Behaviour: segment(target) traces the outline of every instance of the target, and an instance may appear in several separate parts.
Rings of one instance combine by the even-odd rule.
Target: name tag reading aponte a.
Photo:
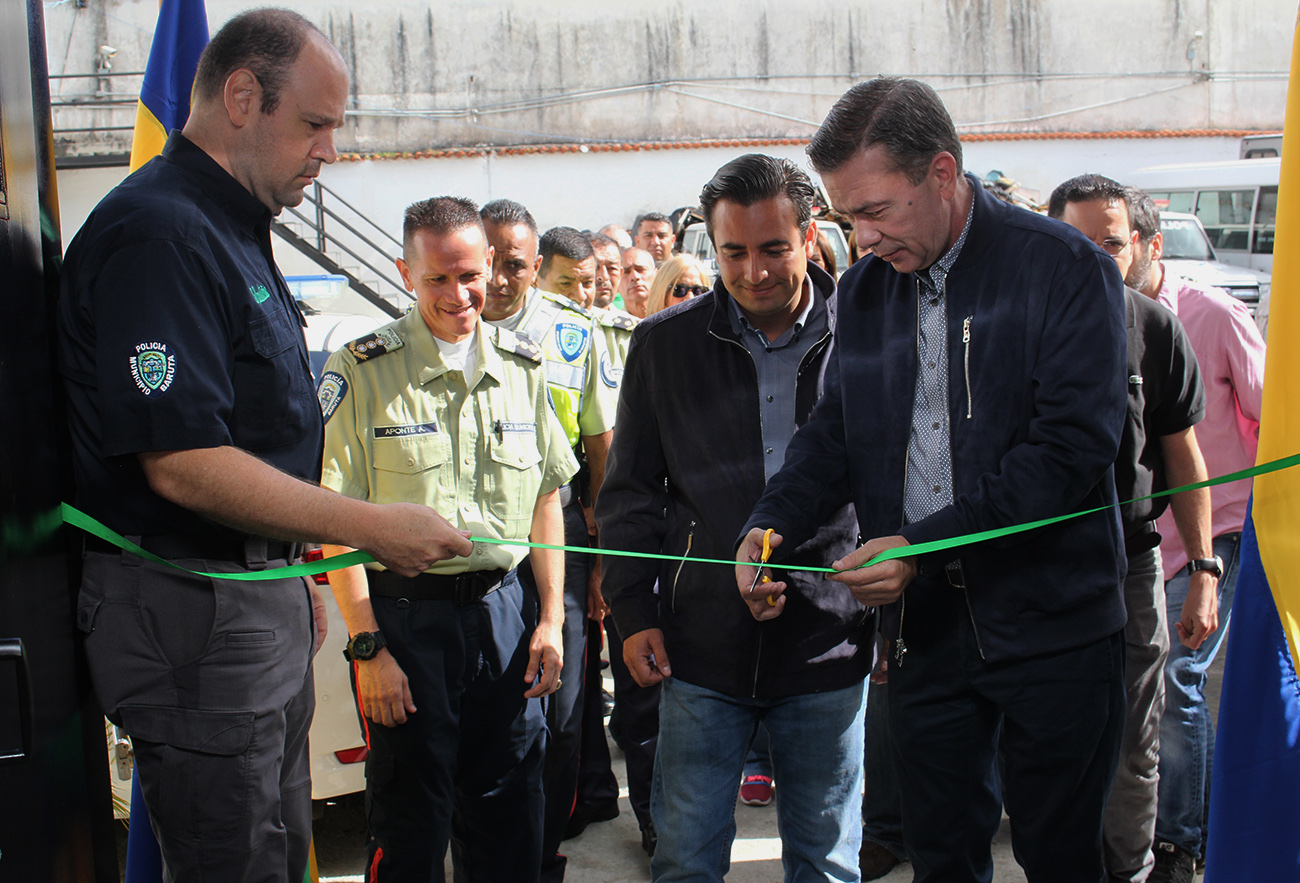
[[[426,423],[390,426],[377,426],[373,428],[374,439],[395,438],[439,433],[439,428],[435,422]]]

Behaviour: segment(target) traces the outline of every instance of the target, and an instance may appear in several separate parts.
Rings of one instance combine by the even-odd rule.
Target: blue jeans
[[[862,782],[864,686],[771,700],[737,698],[669,678],[663,682],[660,712],[660,731],[651,798],[651,814],[658,833],[658,845],[650,866],[655,883],[674,881],[721,881],[729,868],[731,846],[736,832],[734,812],[746,753],[760,721],[770,734],[773,769],[781,785],[776,799],[786,881],[857,881],[861,831],[860,798]]]
[[[756,733],[746,757],[742,777],[759,776],[773,777],[770,744],[770,738],[764,726],[760,725]]]
[[[1218,584],[1219,628],[1194,652],[1180,642],[1175,628],[1190,586],[1190,574],[1185,567],[1166,583],[1167,614],[1170,631],[1170,648],[1165,667],[1165,707],[1160,727],[1159,788],[1155,841],[1172,843],[1196,856],[1204,849],[1208,805],[1207,795],[1213,758],[1214,724],[1205,699],[1207,672],[1226,636],[1239,566],[1239,533],[1230,533],[1214,538],[1213,553],[1223,559],[1225,572]]]

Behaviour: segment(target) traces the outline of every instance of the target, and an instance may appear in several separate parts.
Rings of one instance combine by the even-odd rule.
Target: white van
[[[1150,195],[1161,210],[1193,214],[1200,220],[1219,258],[1225,263],[1271,274],[1277,207],[1277,195],[1280,172],[1280,156],[1197,164],[1177,164],[1154,166],[1138,170],[1124,182],[1140,188]]]

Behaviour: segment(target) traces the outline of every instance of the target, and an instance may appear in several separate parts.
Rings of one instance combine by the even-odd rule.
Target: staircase
[[[345,277],[351,289],[388,315],[397,318],[414,299],[405,289],[395,271],[393,256],[402,253],[402,243],[372,221],[338,194],[318,181],[314,181],[301,205],[287,208],[273,221],[272,228],[277,235],[330,273]]]

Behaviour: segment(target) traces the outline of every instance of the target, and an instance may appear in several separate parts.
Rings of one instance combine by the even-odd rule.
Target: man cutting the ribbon
[[[650,865],[654,880],[722,881],[735,832],[733,814],[747,751],[760,723],[770,735],[784,863],[795,879],[856,880],[860,831],[864,680],[872,661],[874,612],[819,574],[791,574],[789,590],[769,606],[760,585],[749,608],[736,598],[729,570],[693,561],[657,561],[610,556],[602,585],[623,641],[623,657],[639,685],[662,683],[658,748],[650,812],[659,839]],[[808,262],[817,238],[810,211],[815,192],[808,176],[789,161],[751,153],[724,165],[701,191],[701,208],[718,255],[719,277],[711,292],[664,311],[637,325],[627,359],[606,480],[596,508],[602,536],[611,549],[726,559],[749,510],[784,459],[786,443],[815,406],[837,337],[833,278]],[[792,564],[817,565],[852,552],[857,531],[852,507],[844,500],[787,560]]]
[[[865,604],[886,604],[885,635],[891,639],[889,713],[902,794],[904,842],[918,881],[988,881],[993,873],[990,846],[1004,803],[1012,820],[1015,851],[1029,881],[1096,881],[1102,877],[1101,819],[1118,751],[1124,712],[1122,582],[1125,560],[1112,473],[1125,414],[1125,344],[1121,277],[1112,259],[1075,230],[996,200],[961,169],[961,143],[935,91],[916,81],[881,78],[851,88],[835,105],[807,149],[836,209],[852,217],[859,247],[871,253],[840,280],[838,341],[822,400],[788,447],[784,466],[771,480],[740,535],[736,581],[743,595],[778,595],[778,606],[761,615],[786,616],[788,587],[781,581],[753,586],[765,529],[775,528],[773,562],[778,571],[785,548],[799,546],[839,507],[852,500],[865,544],[831,564],[843,573],[830,577]],[[1037,520],[1099,505],[1102,511],[1006,539],[858,568],[886,549]],[[1000,752],[1005,762],[1000,790],[993,767]]]

